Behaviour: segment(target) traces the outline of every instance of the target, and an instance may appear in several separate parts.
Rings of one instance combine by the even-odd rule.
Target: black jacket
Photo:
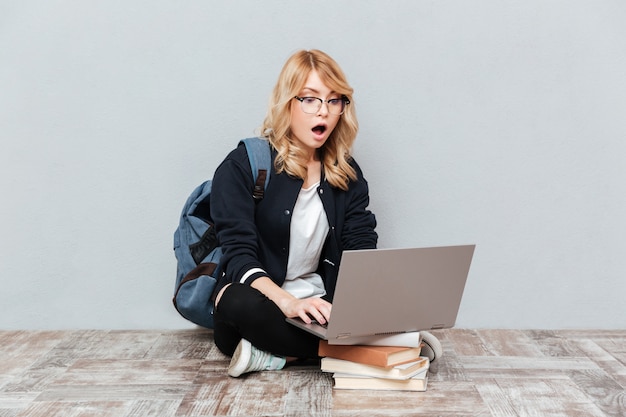
[[[215,224],[218,240],[223,249],[222,266],[223,275],[217,284],[216,293],[229,282],[242,282],[248,284],[261,276],[269,276],[277,285],[282,286],[287,272],[291,215],[303,181],[285,173],[277,174],[273,166],[263,200],[257,203],[252,197],[253,177],[245,146],[241,143],[219,166],[214,175],[211,194],[211,217]],[[332,302],[342,251],[352,249],[374,249],[377,243],[376,222],[374,214],[367,209],[369,202],[368,186],[357,163],[352,159],[351,164],[357,173],[358,179],[350,182],[348,191],[335,188],[323,179],[318,189],[328,220],[330,228],[320,260],[318,271],[324,281],[328,300]],[[272,161],[276,156],[276,151],[272,149]]]

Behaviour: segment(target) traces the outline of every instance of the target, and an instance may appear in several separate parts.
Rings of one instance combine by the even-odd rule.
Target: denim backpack
[[[177,269],[175,293],[173,299],[174,306],[181,315],[188,320],[203,327],[213,328],[214,291],[218,278],[221,274],[220,261],[222,251],[217,241],[216,233],[210,215],[211,180],[207,180],[196,188],[188,198],[181,213],[179,225],[174,234],[174,250],[177,261]],[[268,141],[260,138],[249,138],[242,140],[247,150],[255,184],[252,194],[255,200],[261,200],[269,180],[271,169],[271,154]]]

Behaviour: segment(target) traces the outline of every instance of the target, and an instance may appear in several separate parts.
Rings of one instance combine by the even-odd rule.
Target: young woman
[[[333,293],[343,250],[376,248],[375,215],[369,211],[368,185],[350,152],[358,129],[351,88],[338,64],[329,55],[317,50],[297,52],[286,61],[271,97],[268,113],[261,128],[261,137],[269,140],[273,166],[263,199],[258,202],[252,196],[253,178],[245,147],[241,145],[227,156],[214,175],[211,195],[221,196],[211,201],[211,214],[223,252],[223,275],[217,286],[214,338],[219,350],[232,357],[228,374],[235,377],[247,372],[282,368],[291,360],[317,357],[319,338],[286,323],[285,317],[301,317],[306,323],[315,320],[323,324],[331,317]]]

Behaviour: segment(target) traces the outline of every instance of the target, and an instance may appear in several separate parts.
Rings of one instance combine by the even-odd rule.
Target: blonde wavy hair
[[[290,106],[294,103],[293,99],[304,86],[311,71],[315,70],[326,85],[335,92],[346,97],[349,101],[335,128],[321,149],[319,154],[326,180],[334,187],[347,190],[350,180],[357,180],[356,172],[350,164],[352,147],[358,130],[358,124],[352,95],[353,91],[339,65],[327,54],[318,50],[303,50],[294,54],[286,61],[271,95],[268,111],[260,130],[260,136],[266,137],[279,154],[274,162],[278,173],[284,172],[298,178],[305,179],[307,174],[307,158],[306,153],[295,139],[290,128],[291,119]]]

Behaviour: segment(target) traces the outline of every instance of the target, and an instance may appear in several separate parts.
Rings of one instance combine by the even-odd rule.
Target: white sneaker
[[[443,355],[443,351],[442,346],[439,340],[433,335],[429,332],[425,331],[421,331],[420,334],[422,338],[423,346],[421,351],[423,356],[428,357],[431,364],[439,359]]]
[[[249,372],[267,370],[278,370],[283,368],[286,363],[285,357],[276,356],[264,351],[258,349],[251,345],[249,341],[242,339],[238,345],[232,357],[228,370],[228,374],[232,377],[238,377],[243,374]]]

